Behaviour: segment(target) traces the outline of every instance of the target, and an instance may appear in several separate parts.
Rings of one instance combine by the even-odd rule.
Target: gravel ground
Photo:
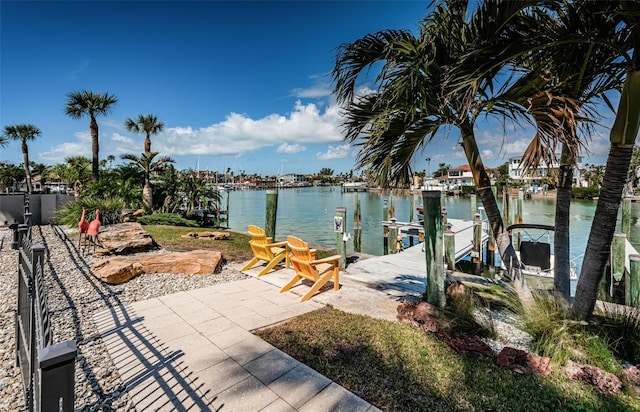
[[[45,286],[48,299],[55,342],[75,340],[78,348],[75,383],[75,406],[78,411],[136,411],[124,387],[123,382],[108,353],[93,321],[93,314],[111,307],[187,290],[202,288],[225,282],[247,278],[234,265],[224,266],[219,273],[205,276],[195,275],[190,276],[170,274],[145,275],[139,276],[122,285],[107,285],[92,276],[89,269],[93,259],[78,252],[73,239],[64,241],[59,238],[51,226],[35,226],[32,230],[33,243],[42,243],[47,249],[45,260]],[[16,411],[24,409],[24,399],[21,376],[15,362],[14,324],[15,320],[18,252],[11,249],[12,232],[7,229],[0,229],[0,361],[2,365],[0,372],[0,411]]]

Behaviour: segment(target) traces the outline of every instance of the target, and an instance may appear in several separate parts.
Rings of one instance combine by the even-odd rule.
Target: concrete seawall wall
[[[30,210],[32,214],[32,221],[33,225],[50,224],[56,211],[74,200],[74,196],[59,194],[29,194]],[[24,204],[25,194],[10,194],[8,195],[0,195],[0,227],[9,225],[16,221],[19,223],[24,223]]]

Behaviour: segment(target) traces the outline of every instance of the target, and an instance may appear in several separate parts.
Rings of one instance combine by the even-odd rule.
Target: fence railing
[[[17,225],[14,230],[14,238],[13,247],[19,249],[18,274],[18,299],[15,323],[16,364],[21,370],[25,395],[25,411],[72,411],[74,407],[74,379],[77,350],[75,341],[68,341],[54,344],[44,283],[44,266],[45,246],[32,243],[28,199],[25,199],[25,223]]]

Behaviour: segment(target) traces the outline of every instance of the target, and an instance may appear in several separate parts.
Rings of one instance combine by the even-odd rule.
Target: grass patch
[[[546,378],[520,375],[498,367],[489,359],[472,359],[456,354],[434,336],[404,324],[345,313],[330,307],[302,315],[274,327],[255,332],[262,338],[383,410],[402,411],[483,411],[487,410],[498,411],[625,411],[640,410],[640,399],[623,393],[614,397],[605,396],[580,383],[570,381],[557,370]]]
[[[220,251],[225,259],[230,262],[245,262],[253,258],[253,254],[249,245],[250,235],[232,231],[220,230],[215,231],[230,233],[230,240],[220,240],[189,238],[181,238],[182,235],[194,232],[199,232],[212,231],[209,229],[178,226],[154,225],[145,225],[144,228],[161,247],[171,250],[211,250]]]

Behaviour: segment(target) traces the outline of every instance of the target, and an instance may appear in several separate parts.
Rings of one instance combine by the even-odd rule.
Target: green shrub
[[[620,359],[636,364],[640,363],[640,309],[627,306],[609,304],[605,303],[605,311],[600,311],[595,313],[589,328],[594,335],[603,336],[612,352]]]
[[[576,187],[572,189],[572,197],[578,199],[592,199],[599,196],[599,188],[595,187]]]
[[[144,225],[157,225],[180,226],[197,227],[199,226],[195,221],[186,219],[179,214],[165,213],[158,213],[160,214],[145,215],[138,217],[137,220],[140,223]]]
[[[467,196],[471,194],[475,194],[477,191],[475,186],[470,185],[468,186],[461,186],[461,190],[462,194],[463,195]]]
[[[121,212],[124,207],[124,202],[119,198],[103,199],[83,198],[81,200],[69,203],[63,208],[58,210],[53,220],[55,224],[71,227],[77,227],[82,214],[82,207],[86,208],[85,220],[92,221],[95,217],[95,210],[100,209],[100,220],[102,225],[116,224],[121,222]]]

